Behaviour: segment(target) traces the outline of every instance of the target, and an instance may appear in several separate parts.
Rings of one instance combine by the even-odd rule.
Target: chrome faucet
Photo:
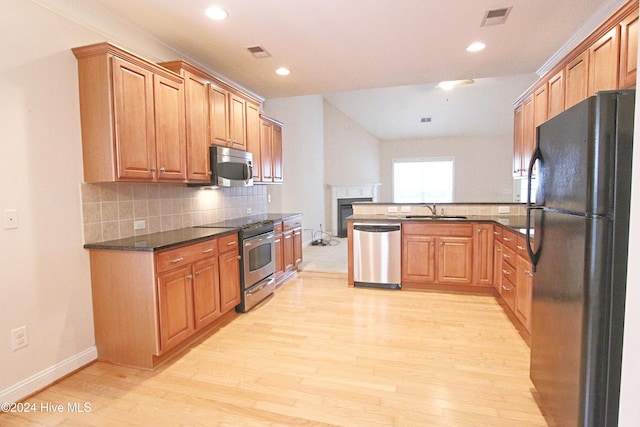
[[[435,216],[437,215],[437,210],[435,202],[432,206],[426,205],[425,203],[425,207],[429,208],[429,209],[434,217]]]

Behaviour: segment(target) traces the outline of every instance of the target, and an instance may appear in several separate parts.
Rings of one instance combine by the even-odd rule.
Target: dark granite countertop
[[[153,233],[149,234],[101,242],[85,244],[84,249],[91,249],[120,250],[137,251],[156,251],[176,246],[187,243],[191,243],[238,232],[240,228],[203,228],[189,227],[169,231]]]
[[[388,215],[362,214],[360,215],[352,215],[347,219],[352,221],[385,222],[413,222],[420,221],[433,223],[434,222],[438,223],[445,222],[449,223],[454,222],[494,222],[509,228],[517,232],[524,234],[526,230],[526,216],[504,215],[464,215],[465,218],[444,218],[440,219],[418,218],[408,218],[402,215],[393,216]]]

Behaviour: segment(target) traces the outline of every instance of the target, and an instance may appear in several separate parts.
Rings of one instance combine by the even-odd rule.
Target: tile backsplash
[[[90,184],[81,183],[82,212],[84,232],[84,243],[92,243],[176,229],[250,215],[267,213],[267,186],[238,187],[210,189],[187,187],[183,184],[107,183]],[[139,222],[144,221],[145,228],[134,230],[134,221]]]

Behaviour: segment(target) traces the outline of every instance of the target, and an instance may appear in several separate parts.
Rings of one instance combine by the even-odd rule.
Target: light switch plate
[[[134,230],[146,229],[146,223],[144,219],[142,220],[135,220],[134,223]]]
[[[401,208],[401,212],[406,213],[410,213],[411,211],[411,206],[402,206]]]
[[[17,210],[15,209],[11,209],[9,210],[5,210],[4,212],[3,221],[4,229],[14,229],[18,228],[18,217]]]

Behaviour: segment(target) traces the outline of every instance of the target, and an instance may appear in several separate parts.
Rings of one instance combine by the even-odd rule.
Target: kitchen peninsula
[[[354,255],[354,224],[399,224],[401,229],[400,253],[401,265],[401,290],[485,293],[497,295],[507,313],[527,340],[530,329],[530,316],[532,292],[532,268],[528,257],[525,238],[526,224],[524,204],[442,204],[436,206],[436,210],[425,204],[406,204],[356,203],[354,207],[354,215],[348,219],[348,286],[359,286],[354,279],[354,265],[357,261]]]

